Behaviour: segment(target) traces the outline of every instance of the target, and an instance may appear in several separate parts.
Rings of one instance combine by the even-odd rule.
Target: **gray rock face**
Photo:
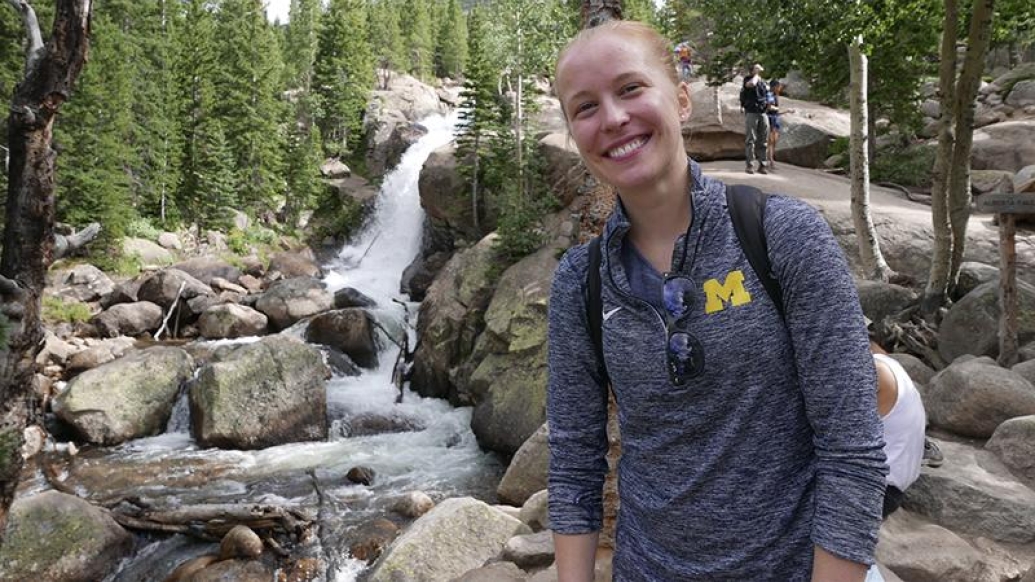
[[[316,316],[311,320],[306,332],[306,340],[314,343],[326,345],[341,351],[360,367],[371,369],[378,367],[377,344],[371,317],[365,310],[357,308],[350,308],[324,313]]]
[[[462,576],[453,580],[452,582],[525,582],[527,579],[527,574],[512,562],[495,562],[470,571],[466,573]]]
[[[1000,424],[986,444],[985,448],[995,453],[1004,464],[1016,475],[1035,483],[1035,415],[1012,418]]]
[[[137,301],[139,290],[143,282],[149,276],[143,275],[131,280],[116,285],[112,292],[104,296],[101,300],[100,304],[102,308],[106,309],[114,305],[122,303],[132,303]]]
[[[135,340],[127,337],[115,337],[103,341],[71,355],[68,359],[66,370],[66,376],[71,377],[110,362],[123,355],[133,347]]]
[[[1023,108],[1028,106],[1035,105],[1035,79],[1020,81],[1014,84],[1006,98],[1004,103],[1017,108]]]
[[[859,300],[865,314],[875,322],[880,322],[886,317],[895,315],[915,303],[918,299],[917,294],[911,289],[897,285],[871,280],[860,279],[855,281],[859,296]]]
[[[473,404],[472,395],[461,392],[455,382],[456,370],[473,349],[478,335],[482,329],[482,317],[491,299],[494,286],[489,277],[489,270],[495,258],[493,247],[496,235],[491,233],[473,247],[458,253],[452,258],[429,289],[426,299],[421,306],[417,323],[417,335],[422,338],[415,352],[412,388],[423,396],[447,398],[454,404]]]
[[[956,362],[940,372],[932,379],[924,394],[925,404],[930,422],[960,435],[982,438],[990,437],[1001,423],[1015,417],[1035,414],[1035,386],[1016,373],[998,366],[988,359],[978,358]]]
[[[18,497],[12,505],[3,546],[0,550],[0,581],[9,582],[39,581],[92,582],[104,579],[132,549],[133,537],[114,521],[109,512],[74,496],[51,490],[28,497]],[[51,543],[44,544],[40,541],[47,540]]]
[[[519,513],[519,519],[530,527],[534,531],[539,531],[551,529],[548,504],[548,491],[544,489],[532,495],[522,506]]]
[[[149,240],[136,238],[123,238],[122,248],[123,254],[128,257],[136,256],[144,265],[167,265],[173,262],[174,258],[170,251],[156,243]]]
[[[981,285],[990,282],[998,282],[999,274],[999,269],[991,265],[970,261],[966,261],[961,264],[960,273],[953,300],[957,301]]]
[[[548,426],[545,422],[531,437],[523,443],[514,456],[497,489],[497,495],[502,502],[514,505],[521,505],[537,492],[544,490],[547,486],[547,476],[549,461]]]
[[[904,579],[913,582],[999,582],[1000,578],[996,576],[993,568],[986,563],[986,558],[966,541],[949,530],[934,524],[928,523],[908,512],[900,510],[888,517],[882,526],[876,553],[876,560]]]
[[[554,561],[554,553],[553,534],[549,531],[541,531],[541,532],[516,536],[507,541],[503,548],[502,557],[506,560],[526,569],[548,566]]]
[[[469,189],[457,170],[458,162],[455,156],[455,145],[450,144],[431,152],[420,173],[419,188],[421,204],[433,228],[445,230],[450,240],[464,239],[469,240],[480,240],[493,226],[483,219],[479,224],[479,228],[475,228]]]
[[[161,307],[148,301],[142,301],[133,303],[121,303],[113,306],[94,317],[91,321],[101,337],[135,336],[148,332],[156,331],[162,324],[163,314]]]
[[[951,361],[964,354],[997,356],[999,347],[998,342],[998,329],[1000,313],[998,298],[998,283],[993,281],[979,286],[952,306],[942,322],[938,332],[938,347],[940,355],[947,361]],[[1017,290],[1019,303],[1018,318],[1018,340],[1021,345],[1035,338],[1035,287],[1022,281],[1017,281]]]
[[[1035,118],[1026,120],[1010,121],[989,125],[975,130],[973,147],[971,157],[973,169],[981,170],[1001,170],[1016,172],[1027,166],[1035,164]]]
[[[902,353],[894,353],[889,355],[901,364],[915,384],[923,391],[937,373],[931,368],[920,359],[910,354]]]
[[[158,434],[164,430],[180,387],[193,375],[194,368],[192,359],[183,349],[159,346],[132,353],[112,362],[85,372],[73,379],[62,393],[54,399],[54,410],[58,416],[73,427],[88,442],[107,445],[119,444],[131,439]]]
[[[523,259],[507,270],[501,278],[485,316],[486,329],[480,337],[471,360],[477,366],[470,378],[470,393],[484,396],[473,411],[471,426],[479,442],[484,448],[512,455],[545,421],[546,395],[546,312],[551,283],[557,263],[553,249],[545,249]]]
[[[281,252],[273,255],[270,259],[268,269],[270,271],[278,271],[287,279],[298,277],[306,277],[319,278],[323,276],[322,270],[312,256],[306,256],[305,254],[293,252]]]
[[[157,273],[142,283],[138,295],[139,301],[147,301],[158,305],[164,310],[168,310],[178,297],[185,302],[200,296],[215,296],[213,290],[206,284],[183,271],[173,268],[168,268]]]
[[[715,95],[716,88],[708,87],[702,82],[694,82],[691,87],[693,114],[689,122],[683,128],[688,154],[700,161],[723,159],[744,159],[745,117],[739,106],[740,79],[718,87],[718,101]],[[848,137],[850,124],[847,113],[812,103],[782,97],[781,108],[794,113],[786,113],[781,117],[784,127],[775,154],[776,160],[806,167],[821,167],[830,154],[829,147],[836,137]]]
[[[329,310],[333,305],[333,295],[328,292],[321,281],[306,276],[274,282],[256,301],[255,308],[268,317],[271,329],[276,330],[284,329],[306,317]]]
[[[224,260],[214,256],[200,256],[176,264],[172,267],[188,274],[206,285],[211,285],[213,278],[219,277],[232,282],[236,282],[241,274],[240,270]]]
[[[984,537],[1007,543],[1027,543],[1035,541],[1035,491],[1020,483],[991,452],[962,444],[938,440],[938,444],[945,456],[945,463],[937,469],[923,468],[920,478],[905,492],[903,507],[955,532]]]
[[[358,307],[363,308],[372,308],[377,306],[376,301],[358,290],[350,287],[345,287],[334,292],[334,309],[342,309]]]
[[[271,336],[254,343],[238,346],[215,362],[202,368],[190,390],[191,432],[200,445],[234,449],[257,449],[281,444],[326,439],[328,429],[325,381],[330,375],[318,349],[286,336]]]
[[[98,268],[89,264],[80,264],[65,272],[58,274],[55,284],[57,294],[63,297],[75,299],[79,301],[88,302],[96,301],[109,294],[115,289],[114,283]]]
[[[262,335],[266,333],[268,325],[268,318],[263,314],[249,307],[231,303],[211,306],[202,313],[198,322],[198,328],[201,336],[208,339],[236,338]]]
[[[498,555],[506,541],[515,535],[531,532],[527,526],[482,502],[471,498],[455,498],[446,500],[412,524],[410,528],[392,544],[368,578],[369,582],[394,582],[400,580],[411,582],[436,582],[453,579],[481,566],[489,559]]]

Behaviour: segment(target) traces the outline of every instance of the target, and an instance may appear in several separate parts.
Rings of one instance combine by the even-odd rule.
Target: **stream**
[[[492,503],[503,468],[495,455],[481,451],[470,428],[471,408],[453,408],[444,400],[423,398],[407,389],[400,404],[390,374],[400,349],[382,332],[378,368],[356,377],[335,377],[326,383],[330,437],[324,442],[297,443],[253,451],[199,449],[189,434],[189,411],[184,398],[178,402],[164,434],[132,441],[116,448],[83,448],[65,475],[81,496],[96,502],[133,496],[159,507],[208,503],[265,503],[298,506],[320,515],[319,549],[328,564],[326,582],[352,582],[360,577],[366,565],[348,556],[350,536],[360,524],[386,514],[394,496],[411,491],[424,491],[437,502],[448,497],[469,495]],[[413,327],[404,327],[407,316],[413,325],[419,305],[399,293],[401,273],[419,252],[423,217],[417,186],[420,169],[432,151],[452,140],[457,115],[429,117],[422,122],[429,132],[406,151],[397,167],[385,176],[375,210],[366,228],[325,267],[327,289],[354,288],[377,301],[379,306],[370,310],[382,329],[400,333],[404,328],[414,346]],[[139,535],[136,549],[105,582],[161,581],[177,564],[214,548],[182,536],[166,537]],[[353,485],[344,476],[356,465],[374,470],[376,477],[371,486]],[[405,432],[377,433],[369,427],[404,427]],[[297,326],[286,333],[302,334]],[[43,489],[42,481],[29,488]]]

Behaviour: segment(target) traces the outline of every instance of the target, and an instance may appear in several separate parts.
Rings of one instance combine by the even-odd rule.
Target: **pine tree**
[[[343,155],[351,153],[362,137],[362,121],[370,91],[374,83],[374,68],[372,52],[368,42],[366,7],[362,0],[331,0],[321,30],[318,55],[315,68],[314,92],[318,95],[321,114],[318,120],[326,152],[331,155]]]
[[[289,144],[287,156],[287,193],[284,211],[284,221],[288,228],[295,228],[302,213],[315,207],[324,188],[320,175],[319,167],[322,160],[321,151],[321,140],[319,130],[314,124],[307,129],[301,125],[297,125],[289,135]]]
[[[279,94],[282,69],[281,54],[274,32],[266,18],[262,0],[223,0],[216,15],[216,45],[219,58],[214,87],[218,98],[215,109],[237,164],[237,200],[243,207],[256,212],[275,207],[276,199],[283,194],[284,184],[281,164],[284,140],[281,129],[286,111]]]
[[[459,170],[470,188],[473,224],[478,228],[481,216],[485,214],[485,191],[498,184],[485,160],[491,151],[492,142],[506,127],[508,121],[501,122],[500,97],[497,93],[498,71],[489,49],[488,30],[483,9],[476,6],[470,11],[468,26],[468,58],[464,72],[464,88],[461,94],[462,101],[459,110],[460,120],[457,133],[457,157],[460,161]]]
[[[436,53],[436,66],[438,77],[457,77],[463,70],[467,57],[467,29],[466,20],[462,11],[459,0],[449,0],[446,10],[439,29]]]
[[[180,218],[173,200],[180,181],[180,153],[182,149],[179,113],[181,109],[176,89],[174,36],[177,27],[181,25],[181,11],[176,0],[159,0],[155,2],[132,2],[133,17],[130,29],[135,39],[136,57],[133,61],[134,106],[133,111],[134,118],[132,144],[139,154],[132,184],[133,199],[139,213],[167,226],[178,223]]]
[[[284,59],[287,79],[290,87],[307,91],[311,86],[319,36],[319,20],[322,13],[320,0],[291,0],[290,11],[290,19],[286,29]]]
[[[226,208],[237,208],[239,203],[235,196],[236,178],[234,174],[234,154],[224,133],[221,120],[213,116],[202,120],[198,128],[196,139],[196,161],[191,174],[184,178],[194,193],[191,215],[195,217],[200,232],[210,228],[227,228],[229,214]]]
[[[623,18],[627,20],[635,20],[651,24],[655,24],[656,20],[656,12],[653,0],[623,0]]]
[[[428,0],[411,0],[406,3],[406,16],[401,19],[402,24],[406,55],[408,60],[407,70],[416,77],[422,79],[428,79],[432,74],[435,44],[435,36],[433,32],[431,10]]]
[[[183,26],[175,30],[175,71],[176,95],[173,101],[179,108],[181,156],[180,161],[181,178],[176,198],[178,213],[190,222],[202,221],[200,194],[197,190],[198,176],[205,174],[201,165],[203,143],[207,142],[207,133],[202,131],[204,124],[212,117],[215,104],[215,91],[212,77],[216,67],[216,54],[214,44],[215,25],[213,16],[208,9],[206,0],[189,0],[183,7]],[[237,163],[231,158],[229,169],[232,174]]]
[[[369,6],[369,22],[368,37],[378,71],[380,89],[386,90],[391,77],[391,70],[405,70],[406,59],[402,33],[400,25],[400,14],[392,0],[372,0]]]
[[[98,221],[102,226],[102,239],[110,243],[122,236],[129,222],[134,216],[130,194],[130,171],[135,161],[135,154],[131,147],[133,94],[130,63],[123,57],[123,49],[129,41],[107,12],[99,9],[92,23],[90,59],[81,76],[75,99],[70,101],[63,112],[64,123],[58,125],[55,132],[55,142],[63,153],[57,178],[58,219],[76,226]]]

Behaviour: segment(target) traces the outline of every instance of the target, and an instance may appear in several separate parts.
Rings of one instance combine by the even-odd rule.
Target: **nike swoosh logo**
[[[604,321],[608,320],[619,311],[623,308],[619,307],[612,309],[613,310],[603,312],[602,316]]]

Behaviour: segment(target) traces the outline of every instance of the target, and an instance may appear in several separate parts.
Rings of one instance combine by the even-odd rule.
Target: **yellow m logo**
[[[739,306],[751,301],[751,296],[744,287],[744,276],[742,271],[736,270],[729,273],[722,284],[716,279],[709,279],[702,285],[706,298],[705,313],[709,314],[724,310],[726,303],[730,303],[734,306]]]

